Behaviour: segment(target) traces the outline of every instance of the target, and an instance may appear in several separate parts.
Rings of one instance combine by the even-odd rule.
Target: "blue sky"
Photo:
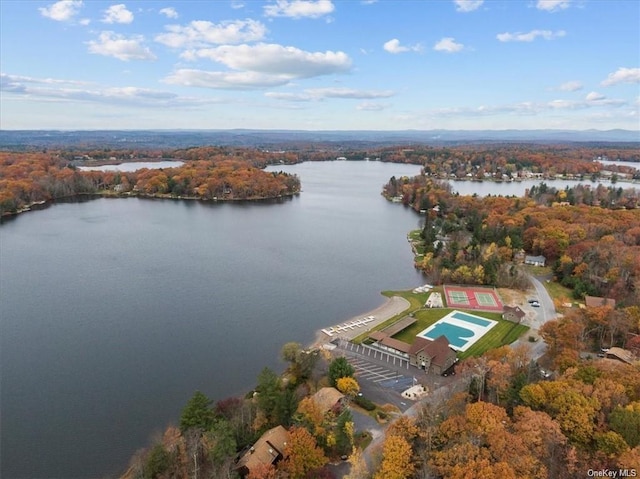
[[[483,129],[640,129],[640,2],[633,0],[377,0],[215,0],[187,0],[106,2],[90,0],[34,1],[6,0],[0,1],[0,129],[216,129],[239,128],[324,130]]]

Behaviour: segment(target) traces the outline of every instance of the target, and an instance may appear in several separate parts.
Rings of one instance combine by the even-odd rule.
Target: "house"
[[[616,303],[615,299],[609,298],[589,296],[587,295],[585,298],[585,303],[587,308],[593,307],[597,307],[608,306],[612,308],[615,308]]]
[[[514,323],[519,323],[527,314],[518,306],[513,307],[509,306],[504,306],[504,311],[502,317],[504,319],[510,321]]]
[[[544,267],[546,262],[546,258],[542,255],[538,256],[532,256],[529,255],[525,256],[525,264],[536,266]]]
[[[316,392],[312,397],[313,400],[322,412],[323,415],[332,410],[335,410],[341,408],[345,401],[345,395],[333,387],[323,387]]]
[[[275,464],[279,461],[284,458],[285,450],[289,436],[288,431],[282,426],[276,426],[263,434],[250,449],[241,456],[236,465],[236,469],[243,477],[247,475],[258,466]]]
[[[443,334],[434,340],[430,340],[417,336],[409,351],[410,364],[429,372],[436,374],[442,374],[454,364],[456,360],[456,353],[450,348],[448,339]]]
[[[394,354],[407,359],[409,358],[409,352],[411,345],[402,341],[390,337],[387,333],[380,331],[375,331],[369,334],[369,338],[375,341],[375,346],[380,349],[389,353]]]
[[[631,352],[622,348],[616,347],[611,347],[606,353],[606,358],[611,359],[617,360],[628,364],[632,364],[635,358]]]

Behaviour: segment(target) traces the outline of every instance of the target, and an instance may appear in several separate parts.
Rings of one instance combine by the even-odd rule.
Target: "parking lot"
[[[408,374],[402,374],[397,370],[392,370],[370,362],[363,358],[351,358],[349,361],[356,371],[356,376],[359,381],[365,380],[386,388],[395,390],[400,393],[415,384],[416,379]]]
[[[337,347],[333,354],[346,357],[349,362],[355,369],[358,382],[364,396],[379,404],[390,403],[395,405],[403,411],[410,407],[414,402],[401,397],[401,393],[415,384],[421,384],[426,387],[428,391],[434,391],[440,387],[456,381],[457,376],[428,374],[421,370],[409,364],[408,360],[366,345],[358,345],[342,339],[337,339],[331,342]]]

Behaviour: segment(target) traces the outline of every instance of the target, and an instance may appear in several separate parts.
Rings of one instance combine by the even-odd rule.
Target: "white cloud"
[[[603,95],[594,91],[593,91],[586,95],[585,100],[591,102],[595,101],[604,100],[606,97]]]
[[[79,21],[80,26],[81,25],[86,26],[90,24],[91,23],[91,19],[87,18],[84,18]]]
[[[555,32],[548,30],[533,30],[526,33],[516,32],[518,33],[511,33],[507,32],[499,34],[495,37],[502,42],[531,42],[539,37],[548,40],[564,37],[567,33],[562,30],[555,31]]]
[[[267,97],[278,100],[301,102],[305,101],[322,100],[326,98],[349,99],[369,99],[388,98],[395,95],[395,92],[390,90],[358,90],[347,88],[318,88],[316,89],[307,89],[302,93],[269,92],[265,93]]]
[[[100,33],[98,41],[92,41],[88,42],[90,53],[113,57],[123,61],[136,60],[155,60],[156,57],[149,48],[143,45],[144,37],[139,35],[135,35],[128,38],[110,31],[104,31]]]
[[[384,43],[383,48],[386,51],[390,53],[395,54],[401,53],[409,51],[415,51],[417,52],[422,50],[422,45],[418,44],[411,46],[405,46],[401,45],[398,39],[394,38]]]
[[[55,3],[54,3],[47,7],[39,8],[40,14],[55,21],[67,21],[72,19],[79,11],[83,4],[83,0],[61,0]]]
[[[282,17],[301,18],[305,17],[312,18],[318,18],[322,16],[327,15],[333,12],[336,9],[331,0],[276,0],[275,4],[265,5],[264,10],[265,16],[270,17]]]
[[[185,52],[183,57],[188,59],[205,58],[221,63],[234,70],[244,70],[272,75],[281,75],[291,78],[307,78],[338,73],[347,73],[351,68],[352,62],[348,55],[341,51],[311,52],[304,51],[294,47],[286,47],[281,45],[260,43],[256,45],[226,45],[213,48]]]
[[[453,37],[444,37],[434,45],[433,50],[440,51],[448,53],[453,53],[461,51],[464,47],[464,45],[460,43],[457,43]]]
[[[164,79],[165,83],[187,86],[216,89],[239,90],[252,90],[280,86],[289,83],[290,77],[283,75],[272,75],[254,72],[215,72],[191,69],[179,69]]]
[[[3,90],[14,94],[18,94],[33,99],[55,101],[103,103],[111,105],[116,104],[128,106],[138,106],[162,108],[173,107],[189,107],[219,102],[217,100],[182,97],[170,92],[134,87],[105,87],[93,85],[86,82],[71,80],[62,80],[46,78],[42,79],[15,75],[0,74],[0,84]]]
[[[269,98],[277,100],[292,102],[307,102],[312,100],[314,98],[307,94],[294,93],[276,92],[266,92],[264,95]]]
[[[104,11],[104,16],[101,21],[104,23],[112,24],[116,23],[121,24],[129,24],[133,22],[134,16],[132,12],[128,10],[124,4],[116,4],[118,5],[113,5]]]
[[[356,109],[360,111],[380,111],[386,109],[390,105],[386,104],[371,102],[363,102],[356,106]]]
[[[600,83],[603,86],[611,86],[620,83],[640,83],[640,68],[628,68],[620,67],[617,71],[609,74],[606,80]]]
[[[260,22],[249,19],[244,20],[226,21],[217,24],[207,21],[193,21],[184,26],[178,25],[169,25],[165,27],[168,32],[156,36],[154,40],[172,48],[190,48],[206,46],[214,44],[233,44],[257,41],[263,39],[267,32],[266,27]]]
[[[159,13],[171,19],[175,19],[179,16],[175,8],[171,7],[166,7],[159,10]]]
[[[456,10],[460,12],[470,12],[475,10],[479,8],[484,2],[484,0],[453,0],[456,6]]]
[[[376,91],[366,90],[357,90],[346,88],[321,88],[317,89],[309,89],[305,91],[314,98],[330,98],[353,99],[366,99],[387,98],[393,96],[395,93],[389,90]]]
[[[565,9],[569,7],[570,0],[538,0],[536,6],[537,9],[546,11],[553,12]]]
[[[571,92],[581,90],[583,87],[582,83],[578,81],[570,81],[563,83],[558,89],[562,91],[567,91]]]

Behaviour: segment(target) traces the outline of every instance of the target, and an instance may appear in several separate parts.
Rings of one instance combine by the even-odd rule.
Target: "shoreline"
[[[182,201],[199,201],[207,203],[237,203],[245,201],[248,202],[276,202],[289,199],[300,195],[301,190],[293,192],[280,194],[276,196],[237,198],[205,198],[193,196],[174,196],[166,194],[149,194],[134,192],[126,192],[116,193],[107,190],[93,193],[81,193],[38,201],[25,205],[16,211],[4,212],[0,215],[0,220],[5,220],[13,218],[25,213],[47,208],[59,202],[81,202],[84,197],[89,200],[102,198],[113,199],[138,198],[155,200],[154,199]]]
[[[391,318],[405,311],[410,307],[411,303],[405,299],[399,296],[392,296],[385,301],[379,306],[374,309],[364,313],[359,314],[339,323],[340,324],[351,323],[368,316],[375,316],[374,320],[358,328],[346,329],[335,335],[329,336],[320,329],[316,330],[314,339],[312,343],[308,345],[308,348],[319,348],[324,344],[338,338],[350,340],[370,330]]]

